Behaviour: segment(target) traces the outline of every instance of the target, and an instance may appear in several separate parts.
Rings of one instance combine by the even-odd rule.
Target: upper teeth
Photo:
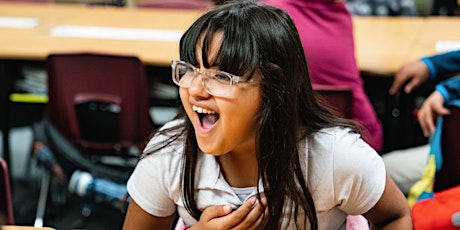
[[[192,106],[193,111],[200,113],[204,113],[209,114],[215,113],[215,112],[207,110],[207,109],[196,106]]]

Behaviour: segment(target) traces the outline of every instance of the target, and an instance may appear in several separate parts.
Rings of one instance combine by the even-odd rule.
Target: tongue
[[[218,114],[207,114],[203,117],[202,122],[202,126],[206,129],[212,128],[215,123],[216,123],[219,118]]]

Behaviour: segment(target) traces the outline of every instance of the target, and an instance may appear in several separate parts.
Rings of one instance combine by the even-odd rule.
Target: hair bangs
[[[204,17],[210,13],[208,13],[193,23],[191,27],[184,33],[180,40],[180,45],[179,43],[180,51],[180,59],[189,63],[193,65],[197,65],[198,63],[196,56],[196,47],[200,38],[201,32],[206,30],[206,26],[209,22],[209,17]]]
[[[199,64],[196,58],[197,47],[201,46],[201,53],[203,65],[207,68],[216,66],[221,70],[235,75],[251,77],[259,68],[259,61],[261,59],[257,40],[253,32],[254,26],[238,17],[244,17],[246,16],[231,10],[225,12],[215,13],[212,11],[207,13],[208,16],[194,23],[181,39],[180,45],[181,49],[180,53],[181,59],[195,65]],[[215,37],[222,35],[222,41],[215,56],[211,56]]]

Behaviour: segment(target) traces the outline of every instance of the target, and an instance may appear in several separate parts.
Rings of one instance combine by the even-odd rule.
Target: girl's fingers
[[[233,219],[234,218],[239,222],[243,221],[253,209],[255,206],[257,200],[256,197],[251,197],[242,205],[231,214]]]
[[[267,210],[266,198],[261,199],[263,204],[262,204],[254,197],[250,199],[252,199],[256,200],[255,203],[254,202],[250,211],[246,216],[244,220],[242,220],[240,224],[234,227],[236,228],[233,229],[263,229],[263,224],[265,220],[269,217],[265,214],[269,212],[264,211]]]
[[[206,221],[208,221],[212,219],[224,216],[229,214],[230,212],[231,214],[232,209],[231,205],[227,204],[225,205],[218,205],[209,207],[204,210],[202,215],[200,219],[202,219]]]
[[[253,229],[264,229],[265,226],[268,221],[268,210],[266,202],[266,198],[262,198],[262,204],[258,204],[258,205],[260,208],[260,212],[258,215],[256,220],[253,225],[254,226]]]

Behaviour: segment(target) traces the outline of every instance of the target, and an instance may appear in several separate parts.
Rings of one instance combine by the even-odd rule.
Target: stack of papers
[[[87,26],[64,25],[53,27],[50,32],[52,36],[72,37],[91,38],[107,39],[128,40],[142,40],[165,41],[172,41],[176,42],[179,41],[184,31],[172,30],[144,29],[128,28],[107,27]]]
[[[39,19],[38,18],[20,17],[10,17],[0,16],[0,27],[20,28],[29,29],[27,28],[32,28],[38,25],[39,21]]]
[[[460,40],[455,40],[457,41],[451,40],[439,40],[441,41],[437,41],[435,47],[436,45],[436,51],[437,51],[441,53],[457,50],[460,50]]]

